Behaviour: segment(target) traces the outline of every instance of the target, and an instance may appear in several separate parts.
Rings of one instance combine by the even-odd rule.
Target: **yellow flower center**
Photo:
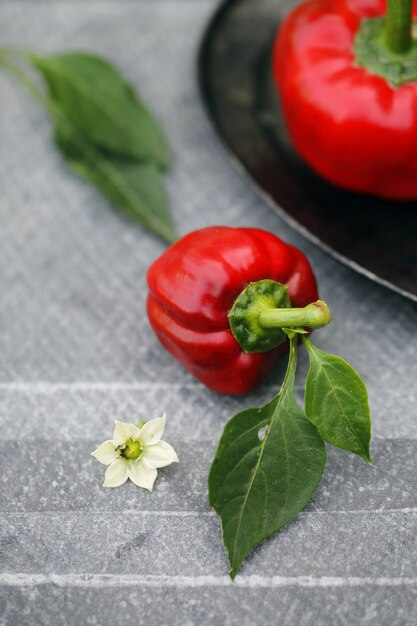
[[[143,447],[140,441],[132,439],[128,439],[125,443],[125,448],[121,451],[121,455],[125,458],[129,460],[134,460],[140,457],[143,452]]]

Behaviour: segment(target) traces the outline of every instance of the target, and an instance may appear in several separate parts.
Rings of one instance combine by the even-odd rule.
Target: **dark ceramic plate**
[[[272,43],[275,31],[284,14],[296,4],[298,0],[227,0],[220,7],[209,24],[201,45],[199,60],[199,74],[201,91],[209,114],[219,134],[230,150],[232,159],[242,172],[250,176],[269,205],[293,227],[344,264],[407,297],[417,301],[417,203],[395,203],[344,191],[323,181],[295,154],[286,133],[271,75],[270,60]]]

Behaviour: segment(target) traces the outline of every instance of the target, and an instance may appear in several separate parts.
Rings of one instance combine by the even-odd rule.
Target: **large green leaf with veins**
[[[296,364],[296,339],[292,339],[289,368],[281,391],[271,402],[260,408],[252,408],[239,413],[232,418],[225,427],[209,476],[209,502],[221,518],[224,542],[228,552],[230,567],[230,575],[234,578],[245,558],[254,547],[286,525],[304,508],[321,480],[325,465],[326,455],[324,443],[316,429],[296,403],[294,397],[294,383]]]

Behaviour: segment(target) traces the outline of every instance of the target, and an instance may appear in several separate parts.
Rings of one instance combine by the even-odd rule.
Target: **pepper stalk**
[[[385,19],[385,42],[388,49],[397,54],[402,54],[407,52],[411,49],[412,43],[412,0],[387,0],[387,11]]]
[[[319,300],[302,308],[292,308],[288,295],[288,290],[286,286],[273,280],[266,279],[251,283],[243,290],[236,300],[228,316],[230,326],[233,334],[240,347],[247,353],[266,352],[273,349],[287,340],[288,329],[300,331],[304,328],[317,329],[327,325],[332,319],[330,311],[327,305],[324,301]]]
[[[362,19],[354,40],[354,53],[357,64],[363,66],[370,72],[385,79],[394,88],[417,80],[417,42],[413,38],[413,21],[412,16],[413,0],[387,0],[387,13],[383,16]]]
[[[327,304],[323,301],[319,300],[301,308],[274,308],[268,309],[262,312],[259,317],[259,326],[264,329],[285,328],[290,328],[307,327],[313,329],[321,328],[328,324],[331,320],[331,314]]]

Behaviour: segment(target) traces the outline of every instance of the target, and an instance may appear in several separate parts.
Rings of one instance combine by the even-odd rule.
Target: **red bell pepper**
[[[190,372],[211,389],[221,393],[240,394],[248,392],[258,385],[271,369],[279,355],[287,351],[287,344],[284,340],[275,348],[266,352],[247,353],[240,347],[231,331],[228,315],[239,295],[252,282],[270,279],[287,286],[290,302],[287,306],[302,307],[316,300],[318,296],[315,278],[309,263],[303,254],[295,247],[285,243],[271,233],[256,228],[233,228],[217,226],[194,231],[182,238],[165,251],[149,268],[147,277],[150,292],[147,305],[149,320],[161,344],[185,366]]]
[[[280,95],[284,115],[290,136],[296,149],[315,171],[333,183],[355,191],[377,195],[390,199],[417,199],[417,43],[412,38],[412,11],[417,18],[417,1],[403,0],[308,0],[293,11],[284,21],[278,32],[273,53],[273,72]]]

